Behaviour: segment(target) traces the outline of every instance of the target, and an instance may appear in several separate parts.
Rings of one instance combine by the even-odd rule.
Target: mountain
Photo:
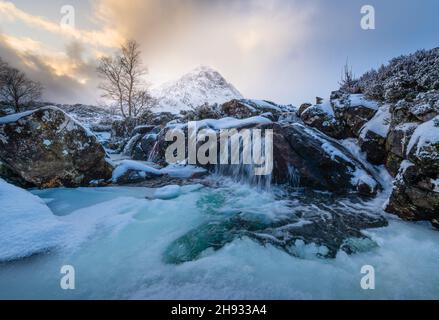
[[[209,67],[201,66],[186,74],[176,81],[168,82],[152,90],[152,94],[158,101],[157,111],[166,111],[174,113],[179,113],[179,111],[197,107],[206,103],[213,104],[217,103],[220,104],[235,99],[239,99],[243,98],[241,94],[232,84],[228,83],[220,73]]]

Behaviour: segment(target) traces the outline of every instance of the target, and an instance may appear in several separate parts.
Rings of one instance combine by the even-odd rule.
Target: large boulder
[[[360,132],[359,139],[359,144],[362,151],[366,153],[367,160],[373,164],[380,165],[385,163],[387,154],[386,145],[387,138],[389,131],[391,119],[391,115],[389,111],[390,107],[387,105],[380,108],[372,119],[366,123],[363,127]]]
[[[276,121],[282,113],[295,111],[294,107],[290,105],[279,105],[273,102],[264,100],[258,100],[242,99],[238,100],[234,99],[220,106],[220,111],[223,116],[236,118],[239,119],[243,119],[255,116],[266,114],[271,114]]]
[[[271,176],[258,178],[249,177],[253,171],[248,169],[245,165],[236,165],[220,164],[216,166],[206,166],[225,174],[231,174],[234,178],[243,179],[255,183],[268,182],[279,184],[288,184],[294,187],[306,187],[329,191],[342,194],[351,193],[358,193],[364,195],[374,195],[380,187],[379,184],[363,165],[356,160],[346,149],[337,142],[316,130],[297,123],[274,123],[266,119],[262,122],[262,116],[243,120],[207,120],[199,123],[199,129],[209,129],[218,132],[224,125],[228,128],[233,128],[227,125],[228,121],[238,129],[259,129],[263,132],[268,129],[273,130],[273,171]],[[166,149],[172,142],[165,141],[166,132],[175,128],[183,130],[187,138],[186,126],[181,125],[169,128],[158,135],[154,145],[153,157],[149,160],[165,165],[166,161],[164,156]],[[218,137],[217,143],[221,142]],[[216,149],[220,151],[220,146]]]
[[[366,99],[364,95],[360,94],[347,94],[336,91],[331,94],[331,102],[333,106],[336,119],[345,126],[348,137],[358,137],[361,130],[365,124],[373,118],[379,107],[378,103],[374,101]]]
[[[420,167],[425,174],[434,176],[439,174],[439,115],[431,120],[419,125],[414,132],[407,147],[407,153],[408,159]]]
[[[313,128],[309,128],[297,123],[288,125],[268,124],[257,126],[262,129],[273,129],[274,134],[273,147],[274,164],[273,181],[277,183],[288,183],[298,186],[330,191],[336,193],[346,193],[355,192],[364,195],[374,195],[381,186],[368,170],[350,154],[350,152],[336,141],[326,136]]]
[[[401,167],[395,181],[393,191],[386,208],[386,211],[397,215],[403,219],[411,221],[417,221],[424,220],[431,221],[437,227],[439,227],[439,179],[430,177],[421,171],[423,170],[408,160],[403,160]]]
[[[126,118],[128,119],[118,120],[114,121],[112,125],[111,132],[111,136],[113,140],[130,138],[129,137],[133,134],[133,130],[138,126],[139,121],[138,119],[130,118]]]
[[[407,146],[405,156],[409,159],[403,161],[397,176],[392,194],[386,211],[396,214],[401,217],[408,220],[427,220],[432,221],[434,225],[439,226],[439,116],[420,125],[415,129]]]
[[[364,95],[360,94],[349,94],[339,91],[332,92],[330,100],[317,99],[317,104],[313,106],[309,106],[305,103],[299,110],[299,115],[304,123],[319,130],[329,136],[338,139],[353,138],[357,138],[362,128],[375,114],[379,107],[378,103],[374,101],[366,99]]]
[[[415,122],[406,122],[394,126],[390,128],[387,138],[386,143],[386,150],[387,154],[386,161],[386,167],[390,174],[394,177],[396,176],[399,170],[400,166],[402,162],[406,157],[407,149],[408,144],[413,134],[419,123]]]
[[[309,126],[317,129],[327,135],[334,138],[339,139],[346,138],[347,134],[344,125],[337,119],[336,119],[334,111],[330,101],[323,101],[322,103],[311,106],[302,105],[302,112],[299,111],[299,115],[301,119],[305,124]]]
[[[59,109],[54,107],[45,107],[36,110],[0,118],[0,160],[13,172],[29,185],[43,188],[58,187],[62,186],[69,187],[87,186],[95,182],[111,178],[112,167],[106,160],[106,154],[104,149],[98,142],[95,136],[75,120]]]

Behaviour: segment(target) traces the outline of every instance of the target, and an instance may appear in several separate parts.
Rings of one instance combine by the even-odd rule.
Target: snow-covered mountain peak
[[[190,72],[184,75],[179,80],[168,82],[154,89],[152,93],[158,101],[157,111],[167,111],[177,113],[182,110],[190,109],[207,103],[212,104],[218,103],[219,104],[235,99],[239,99],[243,98],[240,92],[222,76],[219,72],[208,66],[199,66]]]

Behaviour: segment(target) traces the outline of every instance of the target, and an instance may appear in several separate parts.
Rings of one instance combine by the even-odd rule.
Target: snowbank
[[[141,162],[132,160],[123,160],[114,170],[112,176],[112,181],[115,182],[126,173],[131,170],[136,171],[143,172],[147,174],[157,175],[161,175],[162,174],[159,169],[154,168]]]
[[[40,198],[22,189],[7,183],[0,178],[0,204],[1,208],[0,219],[0,262],[5,261],[9,261],[24,258],[39,253],[45,252],[58,246],[62,240],[63,230],[63,225]]]
[[[199,174],[207,172],[207,170],[203,168],[198,167],[189,165],[179,165],[175,164],[159,169],[153,167],[145,163],[137,161],[131,160],[122,160],[113,172],[112,181],[115,182],[130,170],[145,173],[145,177],[148,174],[157,176],[164,175],[169,175],[170,177],[177,178],[186,179],[191,177],[196,174]]]

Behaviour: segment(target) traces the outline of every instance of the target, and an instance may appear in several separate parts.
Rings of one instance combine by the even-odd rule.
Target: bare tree
[[[151,106],[153,100],[149,94],[145,83],[142,83],[142,76],[146,74],[147,70],[143,66],[139,45],[135,40],[130,40],[125,43],[114,57],[105,57],[101,58],[97,71],[102,79],[104,80],[100,87],[104,92],[103,97],[116,101],[122,113],[125,118],[130,118],[139,116],[140,112]]]
[[[126,116],[124,109],[124,100],[125,102],[124,90],[122,82],[122,65],[120,61],[120,57],[117,56],[113,57],[101,57],[97,71],[100,77],[105,80],[100,84],[99,88],[103,91],[102,97],[115,101],[116,101],[124,117]]]
[[[147,90],[137,90],[133,96],[132,101],[132,108],[133,116],[136,117],[140,116],[143,112],[148,110],[156,103],[155,99],[151,96]]]
[[[17,69],[6,66],[2,68],[0,84],[0,95],[3,100],[10,103],[14,106],[16,112],[20,112],[24,104],[38,100],[41,96],[43,88],[41,84],[32,80],[28,79],[26,75],[22,72]]]

